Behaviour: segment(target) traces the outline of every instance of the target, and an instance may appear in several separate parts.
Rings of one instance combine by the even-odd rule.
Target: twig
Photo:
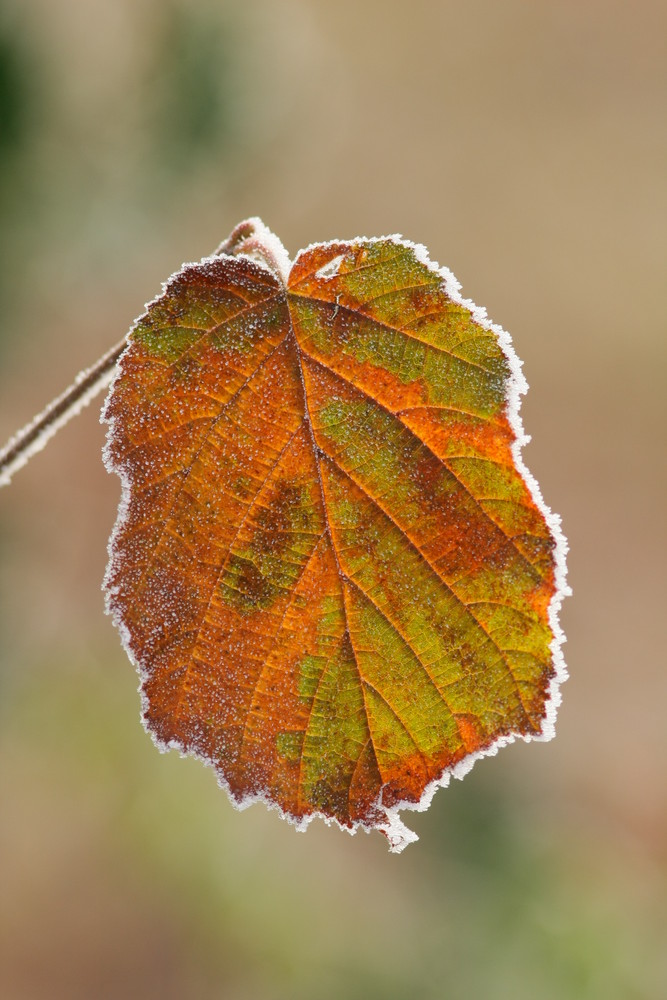
[[[29,423],[12,437],[0,452],[0,487],[7,485],[16,471],[26,464],[31,457],[42,449],[55,433],[95,398],[112,380],[116,363],[126,346],[125,338],[100,358],[93,366],[80,372],[71,386],[55,399]]]

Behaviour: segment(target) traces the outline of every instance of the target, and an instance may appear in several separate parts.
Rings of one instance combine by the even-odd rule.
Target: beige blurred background
[[[427,998],[659,1000],[667,995],[667,854],[665,620],[665,266],[667,262],[667,7],[661,2],[441,0],[309,0],[4,0],[0,5],[0,438],[4,439],[120,337],[172,270],[211,251],[240,219],[259,213],[293,252],[315,240],[399,232],[426,245],[462,282],[463,290],[512,333],[531,388],[522,413],[533,442],[524,455],[569,535],[572,597],[563,613],[569,674],[555,742],[509,747],[437,796],[429,813],[405,816],[422,838],[401,857],[390,856],[380,835],[350,837],[317,823],[303,836],[260,807],[235,813],[209,771],[193,761],[158,754],[139,725],[136,679],[103,607],[100,587],[120,484],[103,470],[97,403],[66,428],[0,495],[0,990],[3,1000],[156,999]]]

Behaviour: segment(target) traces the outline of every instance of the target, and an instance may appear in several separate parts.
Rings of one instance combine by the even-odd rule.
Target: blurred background
[[[533,441],[524,455],[570,539],[572,597],[563,607],[569,669],[555,742],[509,747],[436,796],[429,813],[404,815],[422,839],[399,857],[389,855],[382,836],[345,835],[315,822],[303,836],[258,805],[239,815],[200,763],[158,754],[139,724],[135,675],[104,612],[100,587],[120,486],[102,467],[97,402],[71,424],[0,495],[0,994],[8,1000],[361,998],[660,999],[667,995],[667,748],[665,655],[665,266],[667,262],[667,6],[658,0],[531,2],[527,0],[364,0],[1,0],[0,10],[0,436],[3,441],[119,338],[173,270],[210,252],[239,220],[259,213],[293,253],[314,240],[402,232],[452,269],[469,295],[511,332],[531,387],[522,412]]]

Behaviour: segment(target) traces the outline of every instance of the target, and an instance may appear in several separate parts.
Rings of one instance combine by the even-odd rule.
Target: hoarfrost
[[[342,263],[345,258],[345,254],[340,254],[321,267],[315,274],[316,277],[321,278],[325,280],[329,280],[337,275]]]
[[[376,804],[386,817],[385,823],[356,822],[348,826],[329,816],[315,812],[298,820],[287,814],[271,798],[268,790],[238,797],[218,771],[216,776],[235,807],[241,810],[260,800],[270,809],[276,809],[300,831],[305,830],[313,818],[319,818],[353,834],[360,830],[380,829],[389,841],[390,851],[397,854],[418,837],[404,825],[399,815],[402,810],[422,811],[428,808],[437,789],[446,786],[452,777],[462,779],[480,757],[495,755],[499,748],[516,740],[548,740],[553,737],[556,713],[561,700],[559,689],[567,674],[561,650],[565,638],[560,628],[558,617],[562,600],[571,592],[566,582],[566,562],[567,544],[561,529],[560,520],[545,504],[537,483],[523,462],[522,449],[529,439],[523,429],[519,413],[521,396],[527,391],[527,385],[508,333],[488,319],[486,311],[461,295],[459,284],[450,271],[431,261],[424,246],[394,236],[313,244],[305,250],[345,245],[358,246],[390,241],[411,251],[416,259],[439,276],[448,297],[470,311],[473,318],[481,327],[494,333],[506,357],[510,370],[506,394],[508,418],[515,435],[513,454],[516,466],[555,538],[555,567],[556,589],[549,608],[549,620],[554,637],[551,646],[554,667],[541,732],[536,735],[512,733],[497,738],[494,743],[446,770],[427,786],[418,803],[403,801],[389,807],[383,805],[381,792]],[[0,454],[0,486],[7,484],[15,471],[25,464],[32,455],[41,450],[55,433],[112,382],[117,362],[126,345],[125,341],[105,355],[97,364],[79,374],[74,383],[10,441]],[[217,255],[232,253],[247,257],[267,268],[286,285],[291,267],[290,259],[281,241],[256,217],[236,228],[236,242],[225,241],[216,253],[194,265],[186,264],[163,285],[162,296],[173,281],[189,268],[209,266]],[[106,407],[101,417],[109,423],[104,457],[107,468],[121,477],[122,493],[116,525],[109,544],[110,561],[105,582],[107,609],[113,616],[125,648],[138,670],[142,684],[146,679],[146,668],[135,654],[129,629],[113,610],[114,589],[110,583],[115,556],[114,543],[127,517],[130,495],[129,479],[124,469],[112,461],[110,443],[115,435],[113,422],[106,417]],[[329,280],[338,274],[346,254],[339,253],[316,272],[318,279]],[[163,743],[148,728],[146,721],[147,702],[142,691],[142,718],[150,736],[162,752],[174,748],[186,756],[182,746],[175,742]],[[212,761],[192,748],[187,753],[212,766]]]
[[[44,448],[57,431],[79,413],[110,384],[114,377],[115,365],[125,346],[125,340],[104,355],[91,367],[80,372],[70,387],[53,400],[44,410],[11,438],[0,452],[0,487],[8,485],[16,471],[25,466],[32,457]]]
[[[554,537],[555,589],[548,612],[550,626],[554,637],[551,644],[554,671],[545,705],[545,714],[540,734],[513,733],[497,738],[489,747],[469,755],[454,767],[445,769],[440,777],[427,785],[418,803],[405,801],[384,809],[389,817],[389,825],[376,827],[387,835],[392,853],[399,853],[418,837],[405,826],[399,816],[402,810],[425,811],[429,807],[438,788],[447,786],[452,777],[462,779],[480,758],[495,755],[500,748],[517,740],[544,742],[551,740],[555,734],[555,720],[561,701],[560,687],[568,675],[561,647],[566,639],[558,621],[562,601],[572,592],[567,583],[566,557],[569,546],[562,530],[560,516],[550,510],[543,498],[538,483],[523,461],[522,448],[531,440],[524,430],[520,414],[521,398],[527,391],[528,385],[522,371],[522,364],[515,351],[509,333],[488,319],[486,309],[463,297],[460,284],[450,270],[431,260],[425,246],[405,239],[399,233],[388,236],[372,238],[359,237],[349,241],[332,240],[322,244],[311,244],[297,255],[295,262],[304,254],[316,248],[337,247],[346,242],[351,246],[360,246],[390,241],[412,251],[416,259],[442,278],[445,291],[451,300],[469,310],[476,323],[495,334],[511,369],[506,391],[508,420],[515,435],[512,450],[515,464]]]

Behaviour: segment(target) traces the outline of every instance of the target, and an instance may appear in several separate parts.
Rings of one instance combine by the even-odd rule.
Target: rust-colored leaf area
[[[555,614],[563,591],[562,537],[514,453],[520,375],[508,340],[458,295],[456,283],[429,263],[422,249],[395,238],[317,245],[301,253],[288,270],[274,235],[245,223],[226,251],[180,270],[131,331],[104,413],[110,426],[106,461],[123,479],[123,495],[106,583],[110,608],[142,677],[145,723],[160,745],[177,747],[210,763],[237,804],[261,798],[302,826],[316,813],[349,829],[379,828],[397,851],[414,837],[398,819],[398,808],[425,806],[434,788],[504,741],[550,736],[560,662]]]

